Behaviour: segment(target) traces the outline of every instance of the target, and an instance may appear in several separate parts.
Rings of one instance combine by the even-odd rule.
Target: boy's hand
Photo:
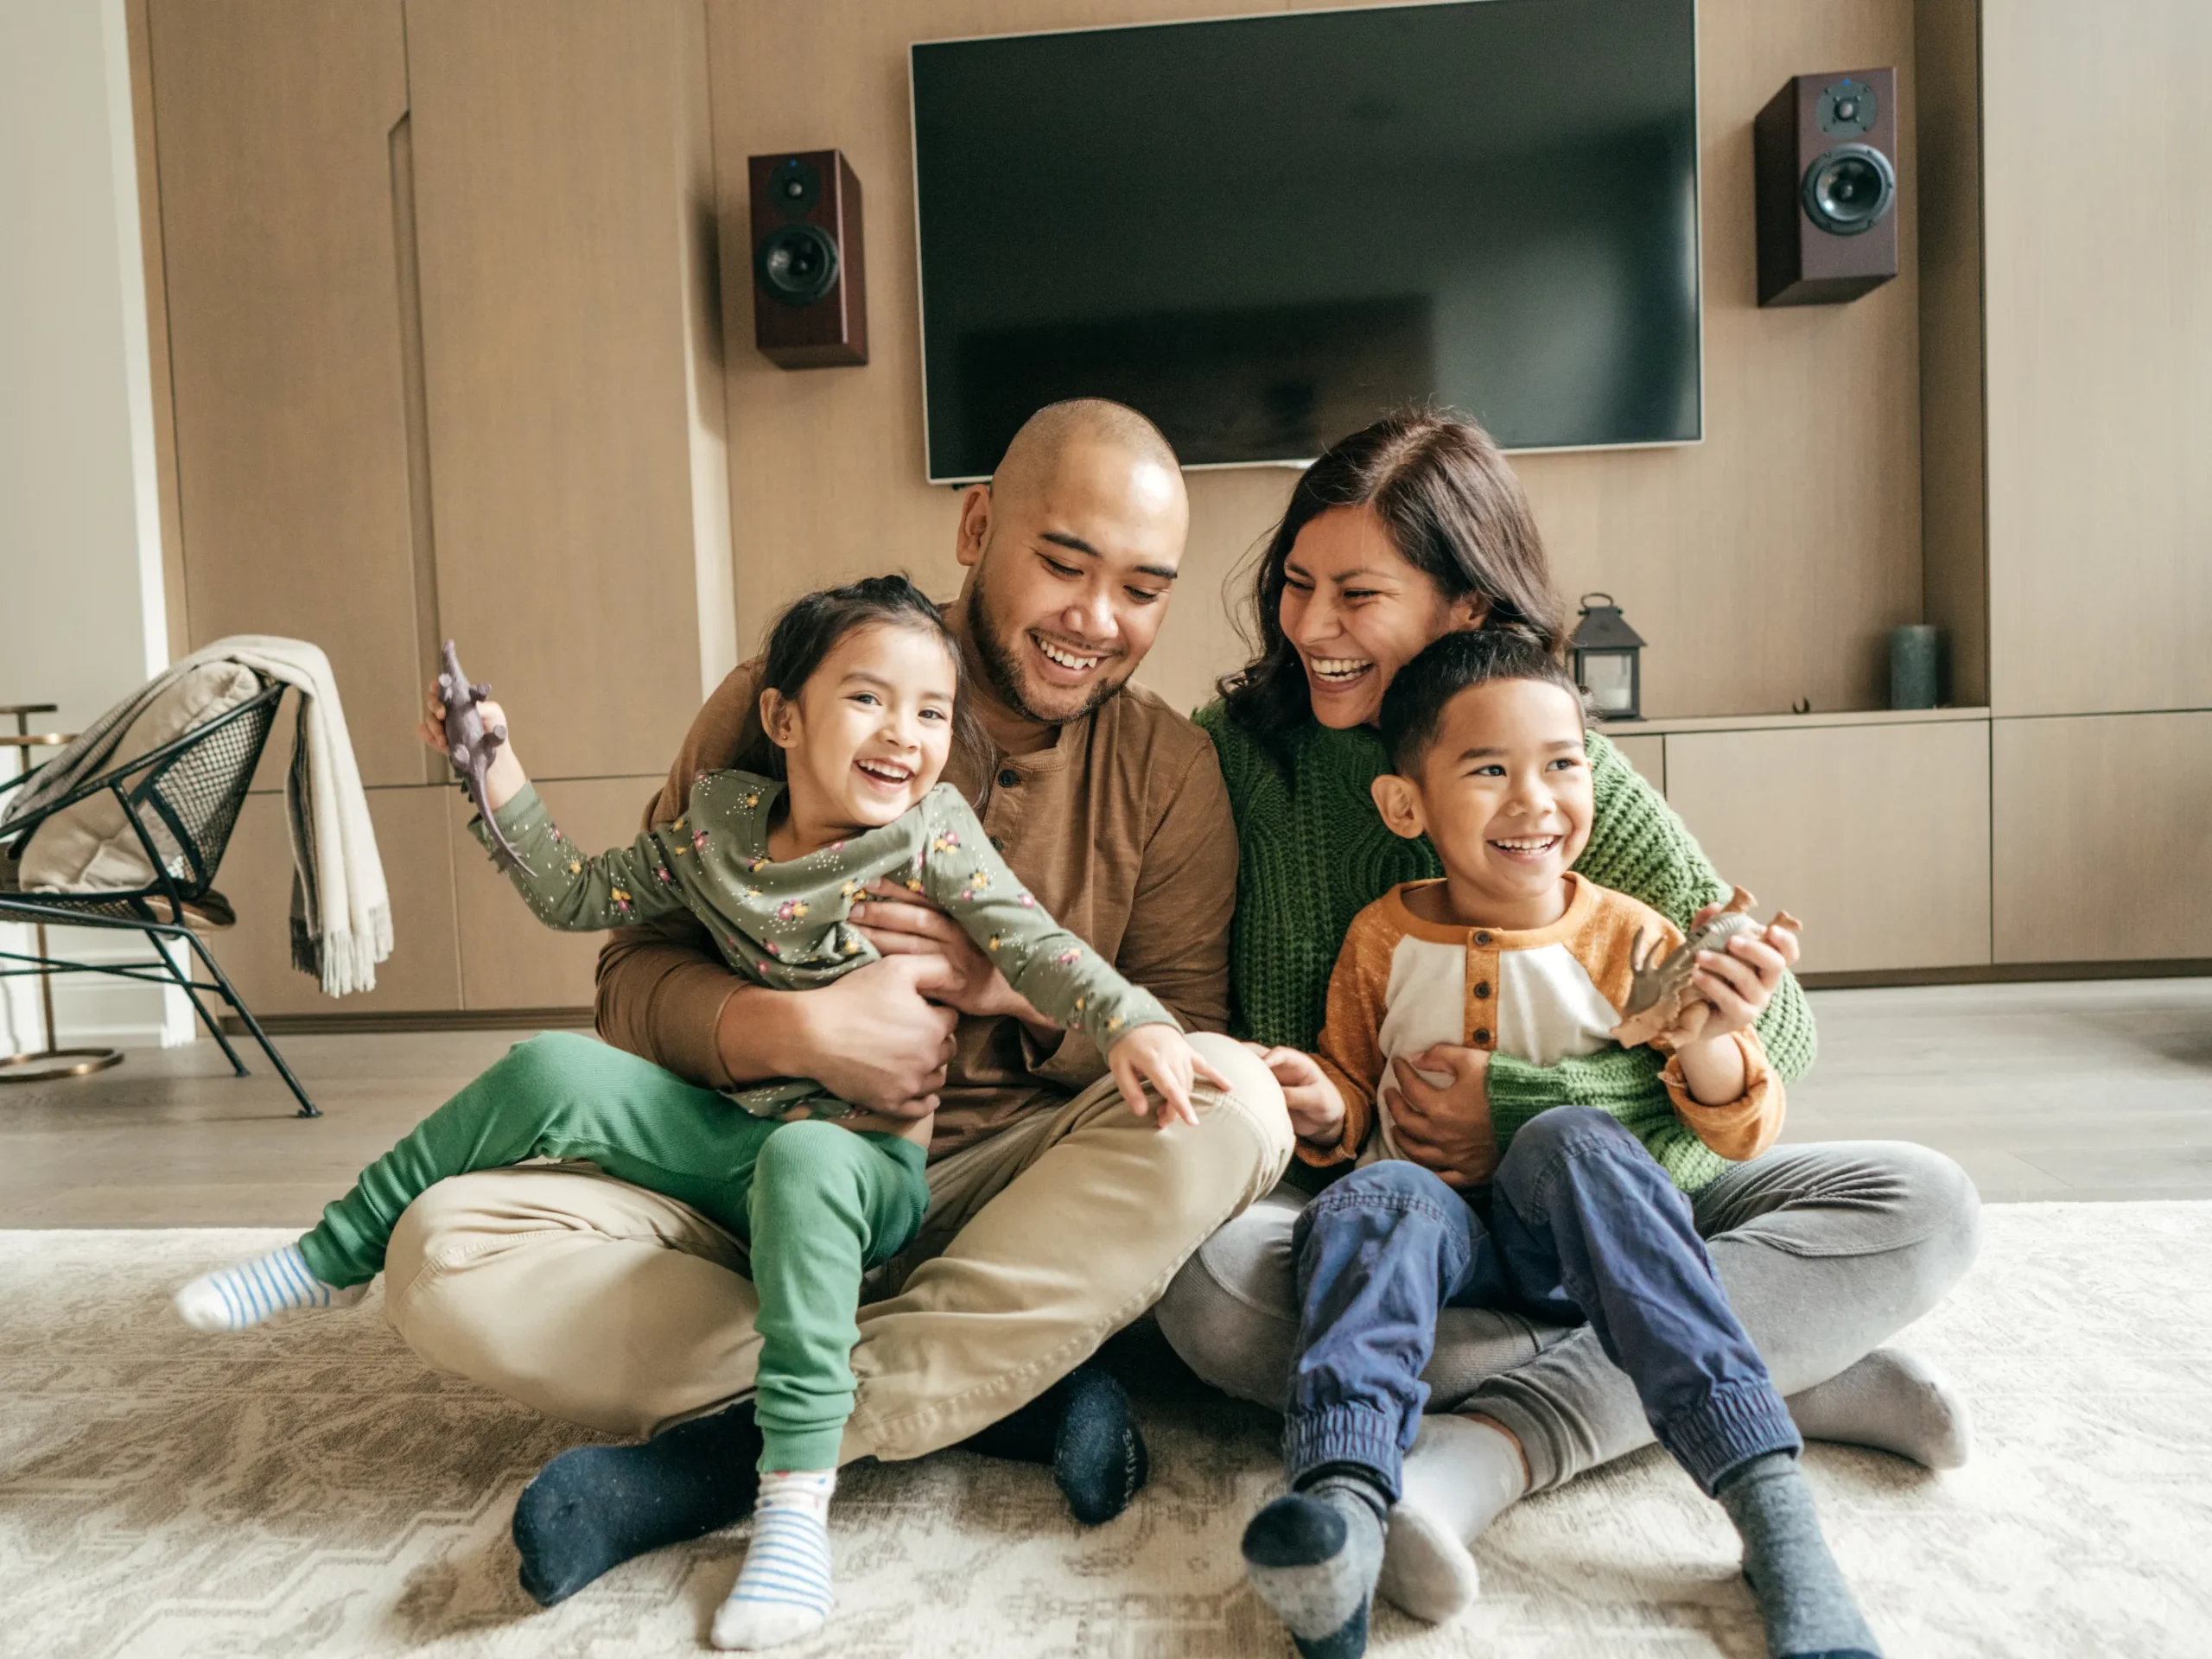
[[[488,805],[495,811],[507,804],[529,781],[517,757],[511,736],[497,748],[485,779]],[[426,745],[442,756],[450,755],[444,725],[448,710],[442,700],[435,679],[429,686],[425,717],[418,727],[418,734]],[[501,706],[487,699],[477,705],[486,729],[509,726]]]
[[[1710,1005],[1712,1013],[1698,1033],[1699,1040],[1709,1039],[1751,1027],[1765,1009],[1785,973],[1799,960],[1799,944],[1795,929],[1770,925],[1760,933],[1743,933],[1728,941],[1726,951],[1700,951],[1690,984],[1693,990]],[[1719,905],[1703,907],[1692,920],[1692,931],[1719,912]]]
[[[1134,1113],[1143,1116],[1151,1109],[1144,1085],[1149,1083],[1162,1102],[1157,1126],[1163,1129],[1176,1118],[1193,1125],[1198,1122],[1190,1094],[1194,1078],[1202,1079],[1228,1091],[1234,1085],[1206,1061],[1176,1027],[1162,1022],[1141,1026],[1120,1038],[1109,1047],[1106,1058],[1110,1071]]]
[[[1281,1088],[1294,1131],[1301,1139],[1317,1146],[1334,1148],[1341,1141],[1346,1109],[1338,1089],[1312,1056],[1298,1049],[1247,1044],[1266,1065]]]

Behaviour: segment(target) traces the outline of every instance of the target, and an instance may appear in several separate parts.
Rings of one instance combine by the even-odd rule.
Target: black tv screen
[[[1442,403],[1473,413],[1510,448],[1684,443],[1701,435],[1694,0],[1478,0],[915,44],[911,51],[930,475],[939,481],[987,476],[1022,418],[1046,402],[1090,394],[1126,401],[1156,420],[1189,466],[1304,461],[1395,405]]]

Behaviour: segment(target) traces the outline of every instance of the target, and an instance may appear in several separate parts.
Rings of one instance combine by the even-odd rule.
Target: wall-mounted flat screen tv
[[[1046,402],[1088,394],[1122,399],[1154,418],[1190,466],[1299,461],[1395,405],[1442,403],[1475,414],[1510,448],[1686,443],[1701,435],[1694,0],[1478,0],[919,43],[911,49],[930,476],[948,482],[987,475],[1021,419]]]

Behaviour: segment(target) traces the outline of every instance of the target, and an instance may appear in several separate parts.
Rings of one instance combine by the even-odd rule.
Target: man
[[[1045,1022],[950,919],[889,888],[854,912],[886,957],[819,990],[782,994],[738,980],[692,921],[615,934],[601,957],[597,1025],[607,1039],[709,1087],[803,1075],[862,1107],[911,1118],[936,1109],[929,1212],[919,1237],[887,1277],[897,1294],[862,1307],[853,1365],[861,1389],[842,1457],[912,1458],[979,1434],[978,1449],[1048,1458],[1079,1517],[1101,1520],[1122,1508],[1144,1477],[1143,1451],[1116,1387],[1095,1376],[1062,1383],[1107,1336],[1146,1309],[1202,1240],[1276,1183],[1293,1141],[1278,1086],[1248,1050],[1217,1034],[1198,1040],[1235,1087],[1199,1090],[1198,1125],[1162,1130],[1121,1099],[1089,1040]],[[963,498],[957,553],[968,575],[953,612],[976,711],[992,741],[983,826],[1044,906],[1201,1034],[1223,1030],[1236,854],[1227,797],[1209,740],[1130,677],[1156,637],[1182,557],[1189,512],[1174,454],[1154,427],[1122,406],[1086,399],[1042,410],[1018,434],[992,481]],[[759,1344],[742,1243],[685,1205],[582,1168],[543,1166],[469,1174],[434,1186],[402,1218],[386,1262],[391,1323],[423,1358],[556,1415],[645,1443],[581,1448],[553,1460],[521,1497],[514,1522],[525,1589],[550,1605],[632,1554],[730,1524],[751,1508],[759,1445],[748,1400]],[[696,772],[728,765],[754,694],[749,665],[731,675],[699,714],[648,821],[672,821]]]

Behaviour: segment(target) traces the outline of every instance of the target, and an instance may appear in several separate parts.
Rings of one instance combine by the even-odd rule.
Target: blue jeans
[[[1539,1116],[1516,1135],[1478,1210],[1430,1171],[1395,1160],[1366,1166],[1323,1192],[1300,1215],[1294,1236],[1301,1320],[1284,1436],[1286,1471],[1293,1486],[1327,1464],[1363,1467],[1396,1499],[1403,1452],[1412,1446],[1429,1391],[1420,1377],[1432,1354],[1438,1312],[1446,1306],[1503,1307],[1558,1325],[1589,1325],[1608,1357],[1631,1380],[1656,1437],[1709,1494],[1729,1470],[1769,1452],[1801,1450],[1802,1441],[1762,1360],[1729,1306],[1692,1220],[1691,1205],[1636,1139],[1614,1119],[1588,1108],[1559,1107]]]

